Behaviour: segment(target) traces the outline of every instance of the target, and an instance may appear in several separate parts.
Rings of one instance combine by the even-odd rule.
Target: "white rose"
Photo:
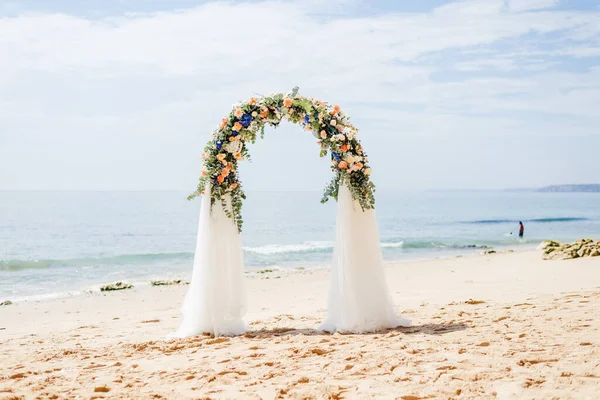
[[[334,119],[332,119],[330,123],[332,126],[336,126],[337,125],[337,121]]]
[[[225,150],[230,153],[233,154],[240,152],[243,146],[242,142],[240,141],[234,141],[230,142],[224,146]]]
[[[257,117],[258,113],[255,111],[251,113],[252,117]]]

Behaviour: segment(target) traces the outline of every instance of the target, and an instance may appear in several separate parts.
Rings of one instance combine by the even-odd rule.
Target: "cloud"
[[[296,1],[210,2],[192,8],[163,12],[126,14],[96,19],[56,12],[24,12],[14,17],[0,18],[0,59],[9,61],[0,63],[0,170],[0,187],[163,188],[186,188],[195,180],[199,166],[198,154],[221,115],[225,114],[234,102],[256,94],[287,90],[298,84],[303,94],[341,103],[361,130],[365,142],[376,147],[385,139],[392,148],[404,146],[403,139],[418,141],[423,137],[464,139],[471,137],[596,135],[599,118],[593,104],[600,103],[600,76],[596,68],[578,66],[581,59],[597,65],[600,12],[553,9],[557,1],[456,1],[426,12],[375,12],[366,16],[356,15],[358,3],[348,0],[331,3]],[[409,154],[399,167],[420,163]],[[385,161],[375,161],[386,170],[393,170]],[[25,159],[27,168],[14,168]],[[305,148],[293,137],[294,147]]]
[[[508,0],[508,5],[510,10],[514,12],[527,11],[546,9],[554,7],[559,4],[559,0]]]

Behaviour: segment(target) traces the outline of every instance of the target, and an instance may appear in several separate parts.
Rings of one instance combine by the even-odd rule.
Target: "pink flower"
[[[327,138],[327,134],[325,130],[322,130],[320,133],[321,138],[323,139]]]
[[[241,108],[237,108],[234,112],[235,117],[240,118],[243,116],[243,112]]]
[[[340,161],[338,165],[338,168],[342,169],[346,169],[348,166],[348,164],[344,161]]]

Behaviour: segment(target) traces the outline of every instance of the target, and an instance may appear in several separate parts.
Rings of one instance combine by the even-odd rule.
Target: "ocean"
[[[125,281],[143,285],[154,279],[191,278],[200,200],[186,201],[187,192],[5,192],[0,192],[0,300],[44,299],[97,289],[102,284]],[[462,191],[434,191],[415,193],[376,193],[376,208],[384,259],[388,262],[474,254],[486,248],[511,248],[516,250],[532,248],[545,238],[566,241],[585,237],[600,238],[600,195],[591,193],[476,192]],[[244,217],[243,240],[247,275],[269,272],[303,271],[329,267],[334,237],[336,212],[335,203],[320,204],[321,192],[249,192],[243,211]],[[525,238],[519,239],[517,235],[519,219],[525,224]]]

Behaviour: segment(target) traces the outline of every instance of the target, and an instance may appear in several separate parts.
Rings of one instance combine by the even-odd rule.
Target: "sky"
[[[0,4],[0,190],[194,190],[201,170],[201,153],[212,132],[235,103],[257,95],[288,91],[299,85],[300,94],[338,104],[349,115],[370,158],[374,181],[379,190],[474,189],[522,188],[567,183],[600,183],[600,1],[537,0],[391,1],[330,0],[208,1],[176,0],[3,0]],[[285,122],[251,147],[253,161],[239,167],[246,190],[321,190],[330,179],[329,160],[321,157],[314,138],[300,127]]]

